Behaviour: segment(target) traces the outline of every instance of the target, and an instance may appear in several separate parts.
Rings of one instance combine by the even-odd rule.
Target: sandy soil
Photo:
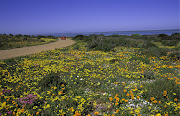
[[[17,48],[8,50],[0,50],[0,60],[11,58],[15,57],[28,55],[36,53],[43,51],[50,50],[52,50],[56,48],[61,48],[69,46],[74,44],[76,42],[70,39],[62,40],[60,39],[56,42],[55,42],[47,44],[35,46],[21,48]]]

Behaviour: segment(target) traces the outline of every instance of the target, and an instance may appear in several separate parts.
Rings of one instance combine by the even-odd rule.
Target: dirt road
[[[50,50],[52,50],[56,48],[61,48],[69,46],[74,44],[76,42],[70,39],[62,40],[60,39],[56,42],[55,42],[47,44],[35,46],[21,48],[17,48],[8,50],[0,50],[0,60],[11,58],[15,57],[28,55],[36,53],[43,51]]]

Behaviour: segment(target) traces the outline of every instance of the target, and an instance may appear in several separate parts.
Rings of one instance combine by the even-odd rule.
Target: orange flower
[[[141,97],[137,96],[137,100],[138,99]]]
[[[21,109],[21,112],[24,112],[24,109]]]
[[[177,68],[180,69],[180,65],[177,65]]]
[[[128,100],[125,100],[125,102],[128,102]]]
[[[132,96],[131,99],[134,99],[134,96]]]
[[[164,105],[165,108],[167,108],[167,105]]]
[[[108,98],[110,99],[108,100],[113,101],[113,98],[111,97]]]
[[[154,99],[153,103],[157,103],[156,99],[155,101]]]
[[[155,98],[153,97],[151,97],[151,101],[155,100]]]
[[[174,101],[178,101],[177,97],[176,99],[175,97]]]
[[[12,115],[15,115],[15,112],[13,112]]]
[[[39,115],[39,112],[36,112],[36,115]]]
[[[128,93],[125,95],[129,97],[129,93]]]
[[[77,111],[74,112],[76,113],[72,116],[82,116],[80,115],[82,114]]]
[[[117,113],[121,110],[117,109],[119,110],[116,110],[116,114]]]
[[[128,90],[123,90],[125,92]]]
[[[93,114],[98,115],[99,115],[99,112],[96,112]]]
[[[168,114],[163,115],[166,116],[168,116]]]
[[[119,102],[119,98],[116,98],[116,102]]]
[[[166,96],[167,92],[168,91],[164,91],[163,94],[163,96]]]

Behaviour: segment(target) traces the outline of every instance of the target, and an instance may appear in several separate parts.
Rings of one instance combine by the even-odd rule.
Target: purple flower
[[[10,114],[13,112],[11,111],[5,113]]]
[[[7,90],[7,93],[10,93],[10,90]]]
[[[6,89],[3,89],[3,93],[5,93]]]

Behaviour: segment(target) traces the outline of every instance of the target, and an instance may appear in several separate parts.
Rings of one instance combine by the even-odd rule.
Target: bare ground
[[[8,50],[0,50],[0,60],[11,58],[16,57],[28,55],[36,53],[43,51],[50,50],[54,50],[56,48],[61,48],[69,46],[74,44],[76,42],[70,39],[62,40],[60,39],[56,42],[55,42],[47,44],[35,46],[21,48],[17,48]]]

